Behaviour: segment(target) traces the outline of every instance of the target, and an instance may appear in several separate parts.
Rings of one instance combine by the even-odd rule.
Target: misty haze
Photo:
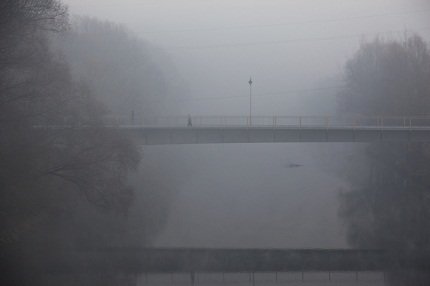
[[[101,285],[106,286],[157,285],[430,285],[430,4],[427,0],[298,1],[294,0],[122,0],[3,0],[0,6],[0,130],[2,227],[0,233],[1,285]]]

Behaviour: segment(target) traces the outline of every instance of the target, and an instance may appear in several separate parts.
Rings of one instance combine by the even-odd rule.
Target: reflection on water
[[[143,274],[139,276],[137,285],[192,285],[194,279],[194,285],[210,286],[225,285],[231,285],[238,286],[242,285],[253,286],[259,285],[264,286],[287,285],[295,286],[302,285],[310,286],[325,285],[345,286],[354,285],[361,285],[380,286],[384,285],[384,274],[379,272],[305,272],[274,272],[270,273],[204,273],[186,274],[182,273],[160,274]]]

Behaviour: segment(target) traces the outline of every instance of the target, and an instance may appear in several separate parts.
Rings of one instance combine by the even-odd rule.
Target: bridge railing
[[[346,116],[341,117],[335,116],[255,116],[251,117],[247,116],[166,116],[162,117],[134,118],[119,117],[107,118],[106,124],[134,127],[271,127],[275,128],[280,127],[319,128],[337,128],[346,127],[351,128],[355,127],[402,128],[409,128],[430,127],[430,116],[400,117],[391,116],[379,117]]]

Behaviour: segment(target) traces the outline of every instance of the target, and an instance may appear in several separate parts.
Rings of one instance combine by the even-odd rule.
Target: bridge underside
[[[429,266],[429,259],[424,254],[414,255],[388,255],[385,251],[375,250],[314,250],[310,249],[300,250],[254,249],[100,249],[72,254],[71,259],[66,262],[55,261],[52,269],[58,272],[100,272],[113,271],[125,273],[170,273],[221,272],[225,273],[232,272],[277,272],[300,271],[385,271],[393,266],[407,268],[422,269]]]
[[[383,141],[416,142],[430,142],[430,128],[420,128],[386,127],[382,128],[374,127],[348,127],[336,128],[332,127],[328,128],[296,127],[221,127],[124,127],[124,132],[131,133],[144,145],[194,144],[229,143],[270,143],[293,142],[368,142]]]

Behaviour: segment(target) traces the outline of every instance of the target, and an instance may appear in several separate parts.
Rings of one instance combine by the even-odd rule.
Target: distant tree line
[[[340,214],[347,224],[348,241],[355,247],[384,249],[409,253],[428,252],[430,248],[430,143],[409,142],[405,143],[385,142],[383,143],[372,143],[356,152],[365,158],[361,165],[351,159],[345,167],[346,177],[351,184],[350,190],[342,193]],[[372,42],[362,44],[359,50],[345,66],[346,87],[339,95],[339,110],[343,113],[379,117],[396,116],[401,117],[430,116],[430,51],[427,43],[417,35],[409,35],[402,41],[376,39]],[[429,285],[430,275],[405,269],[396,269],[390,276],[390,284],[395,285]]]
[[[167,189],[153,178],[134,184],[130,177],[137,168],[141,157],[141,150],[132,139],[106,126],[108,117],[130,112],[130,105],[138,111],[150,113],[156,108],[154,103],[164,92],[163,74],[145,51],[145,46],[119,26],[82,18],[78,25],[70,23],[66,6],[56,0],[5,0],[0,3],[0,207],[1,214],[0,247],[1,285],[47,285],[48,269],[44,269],[44,262],[62,258],[71,251],[97,246],[146,245],[161,226],[166,216],[167,198],[153,193]],[[114,285],[116,277],[107,274],[102,278],[87,278],[75,281],[76,285]],[[45,128],[48,126],[63,126],[63,128]],[[143,186],[144,190],[137,190],[135,186]]]

